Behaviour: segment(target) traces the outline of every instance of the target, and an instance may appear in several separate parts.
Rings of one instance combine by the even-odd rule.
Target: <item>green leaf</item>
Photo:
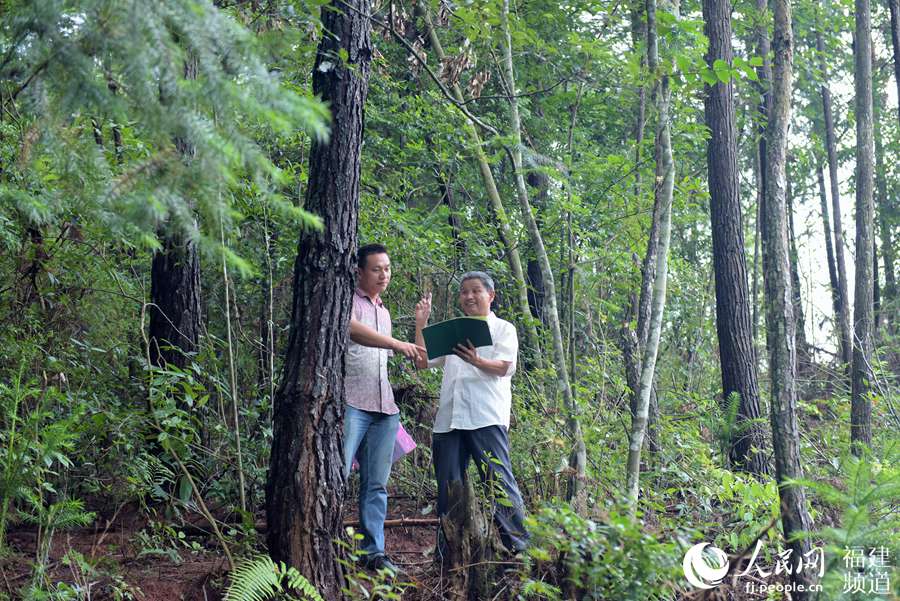
[[[719,81],[718,77],[712,70],[706,67],[701,70],[700,75],[704,82],[711,86],[716,85]]]
[[[718,80],[723,83],[727,83],[731,80],[732,74],[732,68],[727,62],[721,59],[715,59],[713,66],[713,70]]]

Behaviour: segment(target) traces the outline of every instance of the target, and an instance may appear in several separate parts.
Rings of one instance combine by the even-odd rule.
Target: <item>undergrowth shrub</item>
[[[581,517],[566,505],[544,506],[528,518],[528,527],[532,537],[532,546],[528,549],[526,568],[530,570],[523,584],[522,593],[528,598],[562,599],[567,598],[596,600],[608,599],[641,601],[672,598],[682,552],[672,543],[663,543],[646,533],[640,522],[617,510],[611,510],[602,523]]]

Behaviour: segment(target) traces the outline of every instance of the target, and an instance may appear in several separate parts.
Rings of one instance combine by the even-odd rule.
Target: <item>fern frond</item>
[[[225,595],[225,601],[266,601],[283,591],[281,583],[282,577],[275,563],[267,556],[262,555],[239,564],[231,575],[231,583]]]
[[[301,574],[292,566],[286,568],[282,562],[281,566],[283,574],[286,579],[289,589],[299,591],[308,601],[324,601],[315,588],[306,577]]]
[[[285,593],[286,589],[300,592],[306,601],[324,601],[311,582],[292,566],[288,566],[283,562],[276,563],[268,556],[262,555],[240,563],[231,576],[231,583],[225,595],[225,601],[268,601],[280,593]]]

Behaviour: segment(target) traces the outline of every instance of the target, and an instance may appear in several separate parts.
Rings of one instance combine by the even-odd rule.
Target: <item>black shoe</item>
[[[364,556],[362,562],[365,568],[374,571],[387,570],[392,575],[396,575],[402,572],[390,559],[386,554],[378,553],[377,554]]]

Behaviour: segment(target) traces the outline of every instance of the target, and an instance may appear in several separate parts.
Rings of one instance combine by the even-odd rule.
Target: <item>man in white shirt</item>
[[[504,545],[515,553],[527,547],[528,535],[524,526],[524,504],[510,464],[508,434],[511,406],[511,378],[516,368],[518,345],[516,330],[512,324],[497,317],[490,309],[495,294],[493,280],[484,272],[474,271],[463,274],[460,286],[459,303],[466,315],[486,317],[493,344],[487,347],[457,346],[454,354],[429,361],[423,358],[416,359],[417,368],[443,367],[443,376],[439,405],[433,429],[433,460],[438,487],[437,512],[439,516],[447,513],[449,508],[448,482],[464,480],[469,460],[474,458],[483,481],[497,479],[510,504],[495,504],[495,519]],[[416,307],[416,345],[424,346],[423,328],[427,325],[431,310],[431,294],[422,298]]]

